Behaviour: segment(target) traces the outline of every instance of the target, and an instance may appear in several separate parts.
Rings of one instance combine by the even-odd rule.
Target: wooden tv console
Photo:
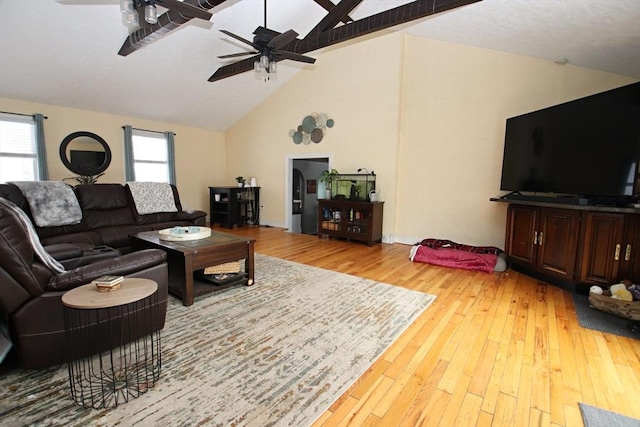
[[[491,201],[508,203],[505,244],[505,251],[512,268],[574,292],[587,294],[591,285],[607,286],[628,278],[635,282],[640,281],[640,209],[599,206],[588,206],[529,201],[513,201],[495,198]]]

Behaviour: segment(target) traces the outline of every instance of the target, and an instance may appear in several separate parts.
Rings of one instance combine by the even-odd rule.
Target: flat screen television
[[[591,198],[637,198],[640,188],[634,188],[638,171],[638,163],[640,156],[640,82],[616,89],[507,119],[506,124],[501,190],[519,193],[553,193],[557,195]]]
[[[106,156],[105,152],[80,150],[70,150],[70,163],[80,170],[83,170],[85,174],[90,175],[94,174],[94,171],[98,169],[104,163]]]

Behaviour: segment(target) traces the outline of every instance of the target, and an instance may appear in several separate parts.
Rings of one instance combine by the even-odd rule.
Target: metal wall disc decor
[[[323,113],[318,114],[314,112],[304,117],[301,124],[296,129],[292,129],[288,132],[295,145],[301,144],[320,143],[327,132],[327,129],[333,127],[335,123],[333,119],[328,118],[327,114]]]

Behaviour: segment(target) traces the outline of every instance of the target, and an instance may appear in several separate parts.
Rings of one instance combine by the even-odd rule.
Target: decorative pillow
[[[170,184],[158,182],[127,182],[130,191],[137,211],[141,215],[162,212],[177,212],[174,196]]]
[[[33,219],[37,226],[43,227],[69,225],[81,223],[82,217],[82,212],[75,194],[69,185],[61,181],[29,181],[25,182],[11,182],[21,190],[28,202]]]

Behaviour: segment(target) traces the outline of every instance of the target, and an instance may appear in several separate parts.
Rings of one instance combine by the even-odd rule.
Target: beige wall
[[[396,234],[396,240],[411,243],[426,237],[442,238],[475,245],[493,245],[503,248],[507,205],[488,201],[492,197],[500,196],[500,182],[506,118],[518,115],[634,82],[632,78],[566,65],[558,65],[550,61],[406,36],[404,47],[402,122],[401,126],[398,199],[395,228],[384,232]]]
[[[59,157],[59,146],[64,137],[73,132],[80,131],[89,131],[101,136],[109,145],[112,152],[112,163],[98,182],[105,183],[125,183],[124,158],[123,125],[128,124],[138,128],[162,132],[172,130],[175,134],[176,178],[183,208],[209,211],[208,186],[225,183],[225,138],[224,133],[167,123],[157,122],[121,116],[36,103],[0,98],[0,111],[27,114],[41,113],[48,117],[44,124],[49,176],[50,180],[58,180],[75,175],[65,168]]]
[[[386,241],[412,243],[427,237],[445,238],[467,244],[504,246],[505,205],[488,201],[499,193],[505,119],[509,117],[634,82],[631,78],[566,65],[561,66],[549,61],[390,33],[334,47],[320,54],[315,66],[304,70],[231,128],[226,134],[171,124],[0,98],[0,110],[28,114],[40,112],[50,117],[45,123],[50,179],[61,179],[70,175],[58,158],[58,145],[67,134],[80,130],[92,131],[106,139],[113,151],[113,163],[100,182],[124,182],[122,125],[128,124],[145,129],[176,132],[177,181],[186,208],[208,210],[208,186],[232,184],[234,176],[256,177],[261,190],[261,223],[278,226],[285,225],[286,160],[295,157],[327,155],[339,172],[352,173],[361,167],[376,171],[381,199],[385,201],[383,232]],[[327,113],[336,123],[319,144],[295,145],[287,134],[312,112]]]
[[[288,156],[301,156],[325,154],[333,159],[332,167],[343,173],[354,173],[362,167],[375,171],[379,178],[379,188],[386,203],[385,208],[384,228],[390,230],[394,227],[397,149],[401,92],[400,82],[402,50],[398,48],[403,36],[392,34],[378,37],[363,43],[354,43],[345,48],[334,49],[322,54],[312,69],[301,72],[266,101],[232,127],[227,133],[227,178],[230,182],[236,175],[255,176],[261,189],[261,202],[264,206],[260,220],[261,224],[280,226],[285,225],[285,161]],[[288,134],[301,123],[304,117],[312,112],[325,113],[336,122],[319,144],[295,145]]]
[[[261,201],[265,206],[261,218],[261,224],[284,225],[285,162],[286,156],[322,153],[332,156],[334,167],[344,173],[354,173],[360,166],[377,172],[381,198],[385,201],[383,233],[387,242],[413,243],[427,237],[445,238],[467,244],[504,246],[506,205],[490,202],[489,198],[501,195],[499,191],[505,120],[509,117],[631,83],[634,79],[538,59],[395,34],[390,34],[340,47],[320,55],[314,68],[301,73],[227,132],[227,180],[237,175],[256,176],[262,189]],[[294,145],[288,136],[288,130],[296,127],[304,116],[314,111],[327,113],[337,122],[320,144]]]

